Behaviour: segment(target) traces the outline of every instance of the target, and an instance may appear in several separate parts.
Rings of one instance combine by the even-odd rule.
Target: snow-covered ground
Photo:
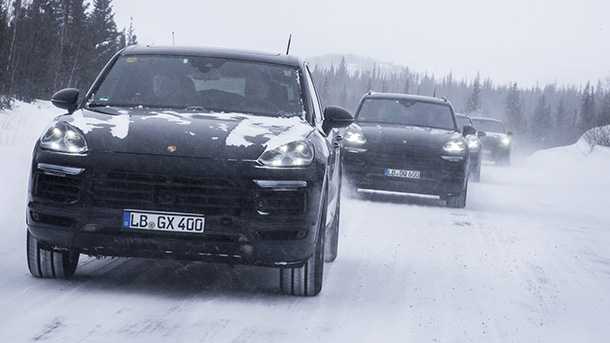
[[[588,149],[580,144],[538,153],[518,166],[505,169],[485,166],[482,183],[473,185],[467,210],[446,209],[429,202],[392,198],[374,198],[363,201],[344,200],[339,259],[328,267],[323,293],[319,297],[306,299],[277,295],[275,271],[271,269],[136,259],[82,259],[76,277],[70,281],[37,280],[28,275],[24,254],[25,243],[24,214],[27,175],[33,142],[57,111],[44,102],[34,105],[20,104],[18,110],[0,114],[0,219],[4,226],[0,243],[0,342],[48,341],[61,342],[451,342],[608,342],[610,327],[610,149],[598,148],[587,156]]]

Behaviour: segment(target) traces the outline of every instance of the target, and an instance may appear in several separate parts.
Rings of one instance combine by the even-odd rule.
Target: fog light
[[[40,215],[36,212],[31,211],[30,213],[31,217],[34,221],[40,221]]]
[[[254,247],[253,246],[249,244],[244,244],[246,245],[242,245],[240,249],[241,251],[244,255],[252,255],[254,251]]]

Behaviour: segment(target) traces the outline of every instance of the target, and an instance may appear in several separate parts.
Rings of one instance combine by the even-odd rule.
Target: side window
[[[320,102],[318,98],[309,67],[306,67],[307,73],[307,86],[313,102],[313,108],[315,125],[321,128],[322,127],[323,117],[321,110]]]

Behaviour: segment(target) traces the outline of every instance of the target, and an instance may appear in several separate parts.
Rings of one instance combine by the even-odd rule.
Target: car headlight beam
[[[266,151],[259,157],[258,162],[266,166],[275,167],[302,167],[310,165],[313,161],[314,155],[313,149],[307,141],[295,141]]]
[[[509,146],[511,143],[511,138],[509,136],[505,136],[501,138],[501,143],[505,146]]]
[[[57,122],[44,133],[40,140],[40,146],[44,149],[50,150],[58,152],[79,154],[83,154],[87,152],[88,148],[86,140],[83,134],[79,130],[64,122]]]
[[[358,145],[362,145],[366,143],[367,141],[366,136],[365,138],[364,134],[360,131],[347,130],[345,134],[345,141],[351,144]]]
[[[444,145],[443,148],[444,151],[450,154],[464,154],[466,151],[466,147],[467,149],[466,143],[462,140],[451,140]]]
[[[480,140],[474,137],[470,136],[467,138],[468,148],[471,150],[475,150],[475,151],[479,149],[481,144],[480,145]]]

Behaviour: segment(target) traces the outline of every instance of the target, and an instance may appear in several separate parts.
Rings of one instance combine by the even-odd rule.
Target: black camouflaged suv
[[[34,150],[27,217],[27,256],[29,269],[34,276],[44,278],[69,277],[76,271],[79,255],[166,258],[271,266],[279,269],[279,285],[285,293],[308,296],[319,294],[322,287],[324,261],[332,261],[337,257],[341,180],[340,145],[337,130],[352,123],[353,117],[341,108],[329,107],[322,111],[308,66],[294,57],[216,49],[131,47],[119,53],[112,59],[80,103],[78,90],[67,89],[54,94],[53,103],[69,112],[56,118],[37,143]]]
[[[356,191],[385,191],[436,196],[446,201],[449,207],[462,208],[466,206],[470,168],[470,151],[465,137],[475,133],[474,128],[466,125],[463,129],[458,128],[453,107],[447,100],[413,95],[382,93],[368,93],[362,100],[355,116],[355,123],[345,131],[345,175]]]

